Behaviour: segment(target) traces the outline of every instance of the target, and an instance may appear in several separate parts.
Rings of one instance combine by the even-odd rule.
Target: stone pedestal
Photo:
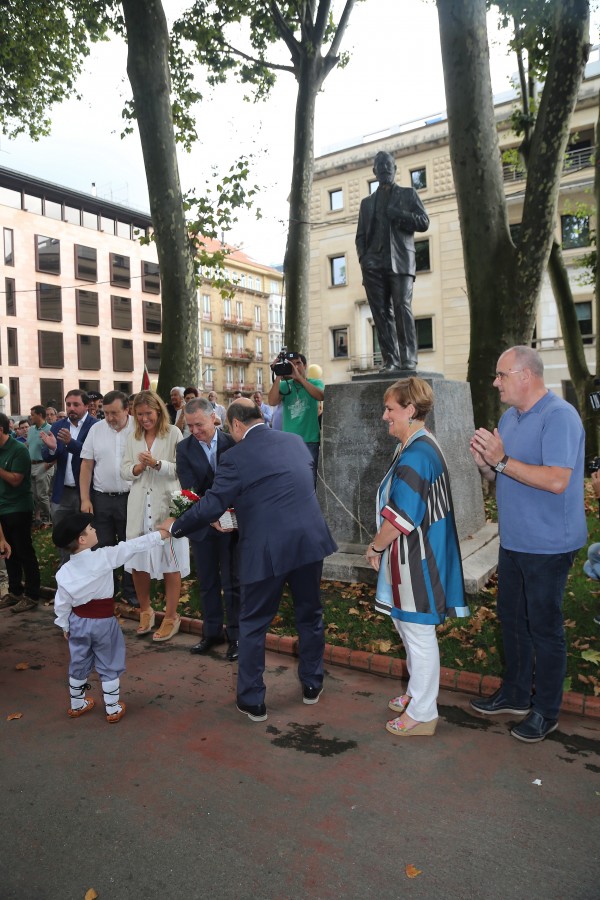
[[[365,545],[375,533],[375,509],[377,488],[389,465],[397,443],[387,432],[387,425],[382,421],[384,392],[394,379],[380,378],[330,385],[326,388],[319,469],[318,494],[322,510],[330,528],[341,549],[343,544]],[[480,530],[485,524],[485,518],[480,477],[469,452],[469,441],[474,431],[472,407],[469,384],[462,382],[448,381],[440,374],[419,372],[419,376],[430,384],[434,393],[435,407],[425,422],[440,443],[448,464],[458,532],[461,541]]]

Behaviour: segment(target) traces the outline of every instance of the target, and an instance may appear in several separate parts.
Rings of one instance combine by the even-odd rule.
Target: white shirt
[[[72,487],[76,486],[72,468],[72,454],[67,452],[67,458],[64,479],[64,485]],[[83,423],[89,414],[86,412],[82,418],[75,426],[70,420],[69,425],[71,439],[77,440],[79,435],[80,430]]]
[[[120,470],[127,438],[134,431],[135,423],[133,417],[129,416],[126,426],[119,431],[113,430],[105,419],[101,421],[89,431],[81,451],[80,458],[94,461],[93,478],[93,489],[100,492],[129,492],[132,483],[122,479]]]
[[[162,541],[160,531],[155,531],[149,534],[121,543],[114,547],[106,547],[93,550],[88,549],[72,555],[69,560],[56,573],[57,588],[54,604],[56,616],[55,623],[65,631],[69,631],[69,617],[73,608],[85,604],[94,599],[112,598],[114,594],[113,570],[124,564],[138,553],[145,551]]]

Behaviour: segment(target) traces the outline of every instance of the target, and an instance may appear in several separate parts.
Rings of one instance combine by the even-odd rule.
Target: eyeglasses
[[[496,371],[494,380],[503,380],[512,374],[518,373],[523,371],[523,369],[519,369],[515,370],[510,370],[507,372]]]

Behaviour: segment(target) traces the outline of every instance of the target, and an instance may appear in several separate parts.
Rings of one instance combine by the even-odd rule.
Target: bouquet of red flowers
[[[199,496],[193,492],[185,489],[180,491],[172,491],[169,508],[171,515],[178,518],[200,500]]]

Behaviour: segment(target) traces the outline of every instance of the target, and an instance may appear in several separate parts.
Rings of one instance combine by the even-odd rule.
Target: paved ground
[[[320,704],[303,706],[292,658],[267,654],[268,721],[255,725],[235,710],[234,667],[223,660],[219,647],[209,659],[187,653],[195,639],[184,634],[159,648],[135,637],[133,622],[125,622],[129,669],[123,680],[128,713],[117,726],[107,725],[100,706],[76,721],[68,719],[65,679],[68,648],[47,609],[15,617],[8,611],[0,613],[0,684],[1,808],[0,900],[82,900],[91,886],[102,900],[234,900],[294,898],[392,898],[596,900],[600,897],[600,722],[563,715],[559,730],[540,745],[524,745],[509,736],[507,718],[488,721],[470,713],[466,696],[442,693],[441,718],[435,738],[399,739],[386,733],[387,701],[398,686],[388,679],[334,667],[328,670]],[[413,880],[404,875],[407,863],[423,872]],[[94,675],[92,696],[101,703],[98,679]],[[5,721],[13,711],[24,714],[19,721]],[[30,664],[26,672],[14,669],[22,660]]]

